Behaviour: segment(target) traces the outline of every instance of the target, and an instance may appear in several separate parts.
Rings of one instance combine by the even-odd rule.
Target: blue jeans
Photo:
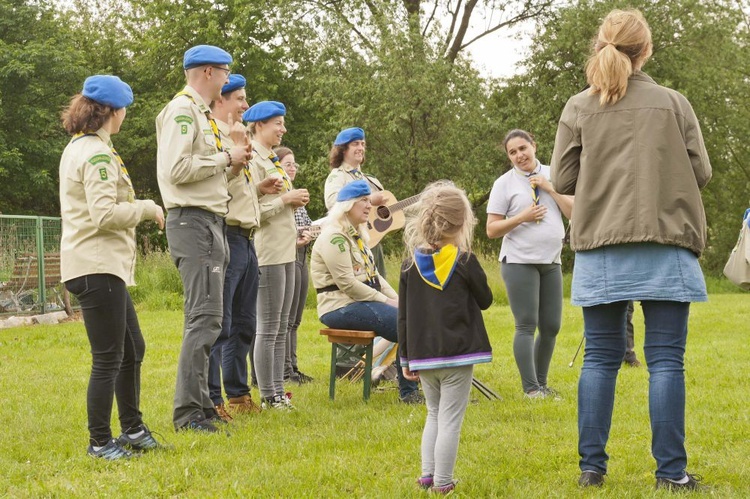
[[[397,308],[378,302],[355,302],[336,310],[328,313],[320,317],[321,322],[330,328],[339,329],[366,330],[374,331],[376,335],[397,344]],[[418,389],[417,383],[404,378],[397,355],[396,360],[400,397],[403,398]]]
[[[685,435],[684,417],[685,413],[684,355],[690,303],[664,301],[642,301],[645,324],[644,351],[649,373],[649,411],[652,433],[652,453],[657,463],[656,478],[682,479],[685,475],[687,456],[684,445]],[[579,382],[578,399],[578,417],[580,469],[606,473],[608,456],[605,450],[611,425],[616,379],[626,348],[626,333],[625,326],[628,301],[612,303],[583,308],[586,342],[583,366]]]
[[[227,230],[227,238],[230,255],[230,261],[225,274],[223,302],[223,316],[221,333],[210,350],[208,384],[210,397],[215,406],[223,403],[222,392],[222,378],[227,397],[234,398],[249,394],[250,390],[248,383],[248,357],[256,330],[256,306],[259,278],[258,263],[253,241],[235,231]]]

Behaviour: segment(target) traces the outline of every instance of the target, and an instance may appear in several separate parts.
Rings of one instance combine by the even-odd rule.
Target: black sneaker
[[[215,408],[206,408],[203,410],[204,414],[204,420],[214,425],[219,424],[228,424],[228,421],[222,418]]]
[[[679,491],[704,491],[709,490],[707,486],[700,484],[703,479],[701,475],[686,473],[687,481],[684,483],[679,483],[671,479],[658,477],[656,480],[656,489],[665,489],[676,492]]]
[[[582,472],[578,482],[579,487],[602,487],[604,480],[604,475],[596,471],[591,470],[587,470]]]
[[[415,405],[424,404],[425,400],[424,396],[418,391],[414,391],[400,399],[401,402],[407,404],[411,405]]]
[[[219,429],[211,422],[205,419],[203,420],[193,420],[179,427],[176,431],[192,431],[210,433],[218,433]]]
[[[107,460],[129,459],[134,457],[133,453],[132,453],[123,447],[118,440],[112,438],[106,445],[95,451],[92,444],[89,446],[87,452],[90,456]]]
[[[153,433],[149,430],[145,424],[143,424],[135,428],[129,429],[130,435],[126,432],[119,436],[117,440],[125,448],[135,451],[146,451],[169,448],[169,446],[161,443],[156,440]],[[137,437],[131,437],[131,434],[138,433],[139,431],[143,431],[143,433]]]

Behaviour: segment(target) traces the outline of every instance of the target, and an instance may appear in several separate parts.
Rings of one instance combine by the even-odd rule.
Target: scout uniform
[[[224,218],[228,210],[229,194],[227,190],[226,170],[229,165],[229,158],[223,147],[217,124],[211,119],[209,106],[195,89],[187,86],[156,116],[157,148],[157,178],[164,203],[169,212],[167,220],[167,237],[171,256],[180,272],[183,284],[185,321],[182,346],[179,359],[173,417],[175,428],[204,429],[211,431],[212,427],[201,424],[214,414],[214,407],[209,396],[207,381],[208,353],[221,331],[224,276],[229,258],[225,234]],[[184,69],[213,64],[231,64],[232,57],[220,48],[205,45],[191,48],[184,55]]]

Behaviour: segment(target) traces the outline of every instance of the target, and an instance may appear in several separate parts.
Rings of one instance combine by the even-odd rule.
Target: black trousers
[[[113,400],[116,396],[121,430],[125,432],[142,424],[142,414],[139,409],[140,385],[140,370],[145,351],[145,343],[130,295],[123,280],[111,274],[91,274],[70,280],[65,283],[66,288],[78,298],[91,348],[92,365],[87,394],[88,425],[91,445],[104,446],[112,437],[110,424]]]

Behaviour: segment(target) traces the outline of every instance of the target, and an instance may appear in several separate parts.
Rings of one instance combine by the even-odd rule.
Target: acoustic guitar
[[[392,193],[384,189],[381,193],[385,199],[385,203],[372,209],[369,216],[368,224],[370,240],[368,244],[370,248],[377,246],[384,236],[390,232],[398,230],[404,227],[405,223],[405,218],[403,209],[416,203],[422,194],[417,195],[398,201]]]

